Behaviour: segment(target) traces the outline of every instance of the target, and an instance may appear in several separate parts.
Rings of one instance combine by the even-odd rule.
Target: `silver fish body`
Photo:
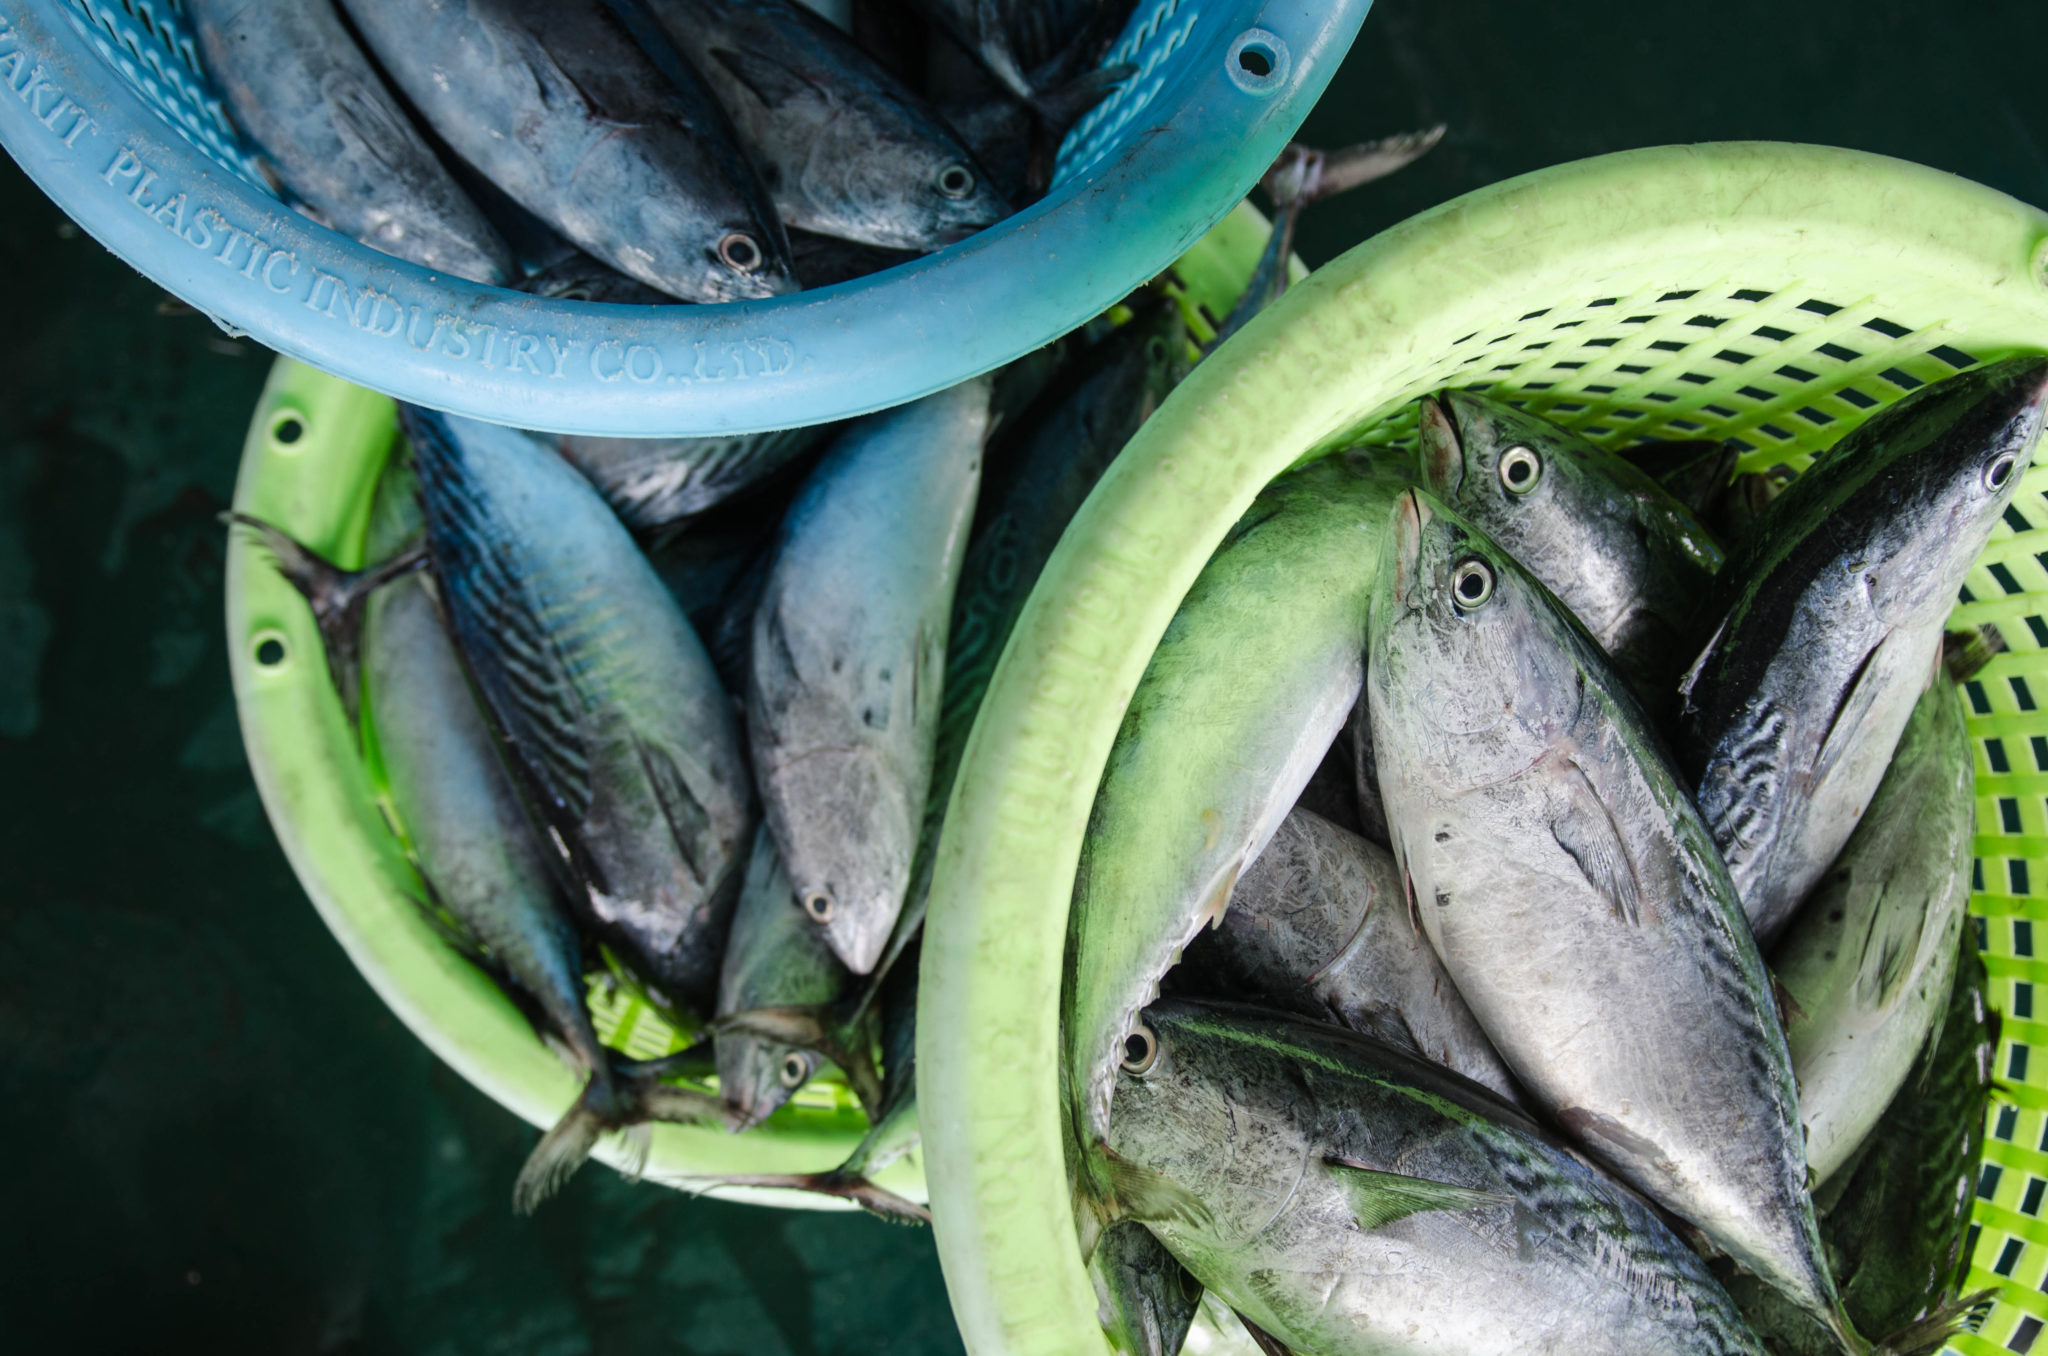
[[[430,553],[453,635],[536,816],[546,826],[558,868],[588,926],[623,953],[668,1002],[701,1013],[710,1007],[752,821],[748,778],[737,722],[703,647],[628,532],[576,471],[521,432],[405,407],[403,418],[415,450]]]
[[[1808,1161],[1817,1185],[1826,1182],[1857,1151],[1904,1082],[1948,998],[1969,895],[1975,814],[1973,760],[1957,691],[1938,679],[1920,699],[1868,809],[1840,856],[1794,920],[1773,958],[1778,980],[1793,1002],[1786,1030],[1798,1082]]]
[[[1910,395],[1846,436],[1779,495],[1724,568],[1719,581],[1718,628],[1685,681],[1677,753],[1760,939],[1773,939],[1845,844],[1882,776],[1898,739],[1939,658],[1942,628],[1963,582],[2029,466],[2041,428],[2048,359],[2019,358],[1964,373]]]
[[[1715,846],[1636,705],[1591,638],[1508,554],[1419,490],[1402,497],[1380,569],[1367,677],[1378,769],[1408,900],[1463,997],[1536,1106],[1624,1179],[1696,1226],[1737,1259],[1840,1328],[1839,1303],[1822,1256],[1808,1188],[1791,1062],[1764,967]]]
[[[198,37],[201,58],[240,130],[249,138],[282,188],[323,222],[375,248],[431,269],[486,284],[504,284],[515,267],[508,247],[426,144],[340,21],[331,0],[304,0],[291,4],[263,4],[240,0],[191,0],[187,7]]]
[[[1151,1229],[1207,1288],[1293,1350],[1325,1356],[1681,1356],[1763,1356],[1764,1349],[1703,1265],[1644,1202],[1588,1166],[1508,1105],[1425,1060],[1352,1033],[1232,1006],[1156,1003],[1144,1015],[1158,1050],[1148,1069],[1119,1076],[1109,1145],[1136,1173],[1161,1174],[1205,1206],[1149,1221]]]
[[[754,764],[768,823],[802,904],[849,968],[862,975],[874,968],[902,908],[932,777],[953,599],[980,481],[982,446],[988,427],[990,382],[983,377],[848,427],[791,504],[753,626],[746,712]]]
[[[1584,437],[1490,396],[1452,389],[1422,402],[1419,436],[1423,477],[1432,493],[1500,545],[1570,609],[1653,713],[1674,702],[1676,683],[1703,643],[1699,614],[1723,555],[1711,535],[1689,511],[1645,473]]]
[[[346,8],[382,65],[445,142],[518,202],[588,253],[652,288],[685,300],[714,302],[763,297],[796,290],[786,239],[758,179],[740,151],[724,114],[634,0],[344,0]]]
[[[1105,1230],[1087,1264],[1097,1296],[1099,1317],[1112,1348],[1123,1356],[1178,1356],[1201,1303],[1201,1287],[1145,1226],[1135,1221],[1122,1221]]]
[[[537,435],[583,472],[628,527],[641,533],[657,531],[710,508],[755,485],[812,451],[835,429],[831,424],[760,433],[676,438],[635,438],[570,435]]]
[[[1177,987],[1204,986],[1191,992],[1278,1004],[1409,1049],[1481,1084],[1511,1103],[1520,1099],[1512,1077],[1407,912],[1399,870],[1389,852],[1297,806],[1238,880],[1220,924],[1191,941],[1174,975]]]
[[[722,964],[717,1010],[719,1016],[771,1007],[802,1007],[836,1002],[850,988],[851,976],[800,907],[766,827],[757,831]],[[817,1056],[807,1050],[743,1031],[721,1031],[715,1038],[715,1053],[721,1096],[746,1125],[754,1124],[770,1115],[818,1070]]]
[[[739,138],[758,166],[778,213],[788,226],[889,249],[930,251],[962,239],[1000,220],[1010,209],[958,138],[918,96],[867,58],[849,38],[792,0],[649,0],[649,6],[731,114]]]
[[[1087,1145],[1102,1140],[1128,1026],[1191,937],[1223,915],[1236,880],[1276,832],[1352,709],[1362,684],[1367,620],[1379,549],[1389,510],[1406,481],[1341,453],[1282,477],[1264,490],[1203,569],[1169,625],[1133,694],[1098,788],[1074,888],[1063,1012],[1073,1122]]]

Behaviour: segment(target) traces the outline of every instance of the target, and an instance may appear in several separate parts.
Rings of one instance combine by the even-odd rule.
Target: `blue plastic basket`
[[[1371,0],[1142,0],[1108,61],[1135,63],[1138,73],[1077,125],[1060,150],[1053,189],[1044,200],[970,240],[880,275],[780,298],[715,306],[626,307],[542,299],[439,275],[374,251],[296,214],[269,192],[239,144],[201,69],[180,0],[4,0],[0,19],[0,143],[65,211],[117,255],[224,326],[349,380],[420,404],[519,426],[593,435],[709,434],[801,426],[890,407],[995,368],[1079,325],[1166,267],[1246,194],[1306,116],[1357,34]]]

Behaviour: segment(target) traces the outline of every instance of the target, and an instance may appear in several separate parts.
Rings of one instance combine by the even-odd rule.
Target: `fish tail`
[[[588,1158],[603,1135],[655,1121],[686,1123],[729,1120],[729,1114],[717,1098],[708,1094],[651,1080],[615,1080],[608,1070],[592,1076],[570,1109],[545,1133],[522,1167],[513,1187],[514,1211],[527,1216],[557,1192]],[[634,1144],[632,1176],[645,1167],[646,1144]]]
[[[308,601],[323,632],[348,622],[369,593],[382,584],[417,569],[427,562],[424,548],[413,548],[377,565],[357,570],[344,569],[265,519],[231,509],[219,515],[221,521],[232,526],[241,526],[256,532],[284,578]]]
[[[927,1208],[876,1184],[861,1174],[836,1169],[830,1172],[809,1174],[741,1174],[672,1179],[679,1184],[695,1184],[708,1191],[724,1185],[794,1190],[829,1196],[850,1201],[869,1213],[887,1222],[910,1225],[931,1223]]]
[[[1900,1330],[1889,1335],[1873,1349],[1874,1356],[1930,1356],[1944,1347],[1954,1335],[1967,1329],[1973,1330],[1980,1306],[1986,1305],[1997,1296],[1993,1289],[1985,1289],[1961,1297],[1946,1305],[1938,1307]]]
[[[1969,630],[1943,632],[1942,663],[1951,681],[1961,683],[1977,676],[1989,662],[2008,648],[2002,634],[1994,624],[1986,623]]]

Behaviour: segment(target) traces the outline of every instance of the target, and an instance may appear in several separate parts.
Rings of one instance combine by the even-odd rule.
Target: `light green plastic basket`
[[[227,624],[234,689],[247,755],[270,821],[299,879],[327,925],[381,998],[429,1048],[486,1093],[537,1127],[551,1124],[577,1095],[577,1082],[495,983],[448,945],[420,912],[421,885],[390,827],[376,774],[361,756],[327,672],[311,612],[247,533],[233,532],[227,562]],[[344,566],[360,565],[374,487],[399,434],[392,401],[287,358],[274,367],[246,439],[235,497],[235,508],[263,518]],[[707,1127],[655,1126],[644,1172],[648,1179],[676,1184],[707,1175],[822,1171],[843,1162],[867,1127],[854,1099],[842,1085],[816,1081],[762,1125],[739,1136]],[[1270,233],[1263,215],[1242,204],[1178,262],[1165,281],[1201,337],[1244,286]],[[687,1043],[653,1007],[624,990],[598,984],[590,995],[599,1037],[635,1058],[677,1051]],[[722,1187],[720,1194],[778,1205],[823,1209],[854,1208],[833,1198],[790,1191]],[[926,1199],[919,1154],[915,1152],[878,1175],[879,1184],[918,1201]],[[615,1136],[599,1144],[598,1159],[625,1167],[629,1152]]]
[[[1057,1005],[1071,884],[1094,791],[1130,695],[1181,597],[1258,490],[1290,465],[1344,445],[1412,441],[1414,399],[1444,385],[1485,385],[1614,447],[1652,437],[1742,439],[1745,469],[1803,464],[1878,408],[1972,363],[2048,347],[2048,214],[1948,174],[1864,153],[1766,142],[1631,151],[1549,169],[1476,192],[1404,223],[1326,266],[1199,367],[1125,450],[1064,537],[1010,641],[971,737],[940,850],[922,969],[919,1041],[926,1163],[948,1288],[970,1352],[1065,1355],[1105,1349],[1075,1241],[1057,1096]],[[2004,1027],[1969,1282],[2000,1291],[1988,1321],[1951,1348],[1975,1356],[2030,1349],[2048,1316],[2048,1062],[2029,1054],[2048,1034],[2034,1019],[2034,918],[2048,907],[2048,541],[2048,467],[2035,467],[1968,581],[1958,622],[1998,621],[2011,646],[1968,689],[1978,767],[1980,887],[1971,901]]]

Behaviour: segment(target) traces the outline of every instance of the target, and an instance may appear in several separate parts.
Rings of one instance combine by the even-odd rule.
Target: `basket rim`
[[[1887,278],[1941,285],[1989,320],[1974,327],[1974,353],[2048,348],[2047,214],[1957,176],[1862,151],[1749,141],[1633,150],[1555,166],[1471,192],[1396,226],[1326,265],[1204,362],[1143,427],[1092,494],[1053,555],[1007,644],[970,737],[939,849],[921,969],[922,998],[949,1020],[920,1023],[918,1049],[935,1232],[957,1321],[975,1354],[1103,1351],[1094,1293],[1079,1258],[1063,1143],[1058,1006],[1071,884],[1095,789],[1132,692],[1181,597],[1260,488],[1293,464],[1355,438],[1415,395],[1400,386],[1420,361],[1569,289],[1637,269],[1778,262],[1790,277],[1830,265],[1881,295]]]
[[[520,427],[593,435],[710,435],[795,427],[885,409],[994,369],[1083,323],[1165,268],[1238,203],[1305,118],[1357,35],[1372,0],[1266,0],[1263,5],[1183,4],[1189,52],[1161,77],[1175,115],[1122,138],[1100,164],[994,228],[887,274],[779,298],[714,306],[631,307],[543,299],[445,277],[378,253],[307,219],[202,154],[111,69],[70,0],[32,0],[0,19],[0,57],[33,72],[33,94],[0,101],[0,142],[47,195],[101,244],[224,327],[313,366],[417,404]],[[1241,30],[1261,29],[1290,54],[1284,70],[1254,92],[1227,79],[1226,61]]]

